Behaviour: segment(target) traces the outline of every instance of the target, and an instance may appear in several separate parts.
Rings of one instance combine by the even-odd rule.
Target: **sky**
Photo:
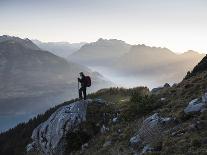
[[[0,0],[0,35],[9,35],[18,36],[24,38],[36,39],[47,42],[52,41],[67,41],[72,43],[77,42],[93,42],[100,38],[111,39],[119,39],[131,44],[145,44],[151,46],[166,47],[176,52],[184,52],[190,49],[198,51],[203,53],[207,53],[207,0]]]

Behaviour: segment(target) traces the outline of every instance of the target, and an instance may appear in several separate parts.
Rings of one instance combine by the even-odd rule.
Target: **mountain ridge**
[[[23,45],[27,48],[35,50],[39,50],[41,49],[30,40],[28,38],[24,39],[22,39],[18,37],[6,35],[2,35],[4,36],[0,36],[0,42],[8,41],[12,41],[11,40],[19,43]]]
[[[90,43],[83,46],[77,51],[72,54],[68,59],[72,61],[89,67],[96,71],[100,72],[107,77],[113,82],[125,87],[132,87],[132,85],[137,85],[142,84],[147,85],[151,88],[155,86],[159,86],[163,83],[167,82],[171,84],[175,83],[180,82],[187,72],[192,70],[193,68],[205,55],[199,53],[195,51],[190,50],[183,53],[175,53],[167,48],[157,47],[153,47],[142,44],[135,45],[131,45],[124,42],[120,40],[112,39],[108,39],[110,40],[100,38],[95,42]],[[134,78],[130,78],[131,83],[127,86],[128,85],[122,81],[127,81],[129,76]],[[121,53],[119,49],[125,47],[123,51],[123,48]],[[140,83],[139,81],[143,81],[144,79],[144,83]],[[116,50],[110,50],[114,48]]]

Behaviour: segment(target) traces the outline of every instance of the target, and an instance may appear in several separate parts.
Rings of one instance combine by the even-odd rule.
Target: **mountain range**
[[[124,79],[121,81],[130,81],[134,84],[130,85],[130,82],[123,86],[131,86],[135,85],[142,84],[152,87],[158,86],[165,82],[171,83],[172,84],[181,81],[183,76],[195,66],[205,55],[195,51],[190,50],[181,54],[178,54],[166,48],[157,47],[153,47],[147,46],[143,44],[139,45],[130,45],[122,41],[114,39],[107,40],[105,39],[100,39],[95,42],[83,45],[79,50],[71,54],[68,58],[71,61],[84,65],[100,72],[109,78],[113,76],[111,80],[115,82],[120,79]],[[124,83],[120,83],[121,85]]]

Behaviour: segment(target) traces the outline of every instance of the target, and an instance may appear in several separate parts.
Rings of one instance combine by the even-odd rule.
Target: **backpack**
[[[91,80],[90,76],[85,76],[85,81],[86,87],[90,87],[91,85]]]

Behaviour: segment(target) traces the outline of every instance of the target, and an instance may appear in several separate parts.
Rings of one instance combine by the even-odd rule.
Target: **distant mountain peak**
[[[198,52],[193,50],[189,50],[183,53],[184,54],[201,54]]]
[[[87,43],[83,42],[78,43],[62,42],[44,42],[37,40],[32,40],[37,46],[44,50],[45,50],[49,51],[56,55],[61,57],[66,58],[74,52],[78,50],[85,44]]]
[[[77,51],[68,57],[68,59],[74,62],[79,63],[85,65],[93,66],[94,65],[99,65],[103,63],[105,64],[109,64],[109,63],[123,54],[127,53],[129,50],[131,46],[131,45],[128,44],[121,40],[113,39],[105,39],[101,38],[96,41],[97,42],[88,43],[84,45]]]
[[[106,39],[100,38],[95,42],[94,43],[100,42],[104,42],[106,43],[109,42],[107,43],[111,42],[116,43],[120,43],[127,44],[125,41],[117,39]]]
[[[28,38],[22,39],[21,38],[7,35],[2,35],[4,36],[0,36],[0,43],[6,41],[12,41],[20,44],[26,48],[34,50],[40,50],[40,48],[29,39]]]

